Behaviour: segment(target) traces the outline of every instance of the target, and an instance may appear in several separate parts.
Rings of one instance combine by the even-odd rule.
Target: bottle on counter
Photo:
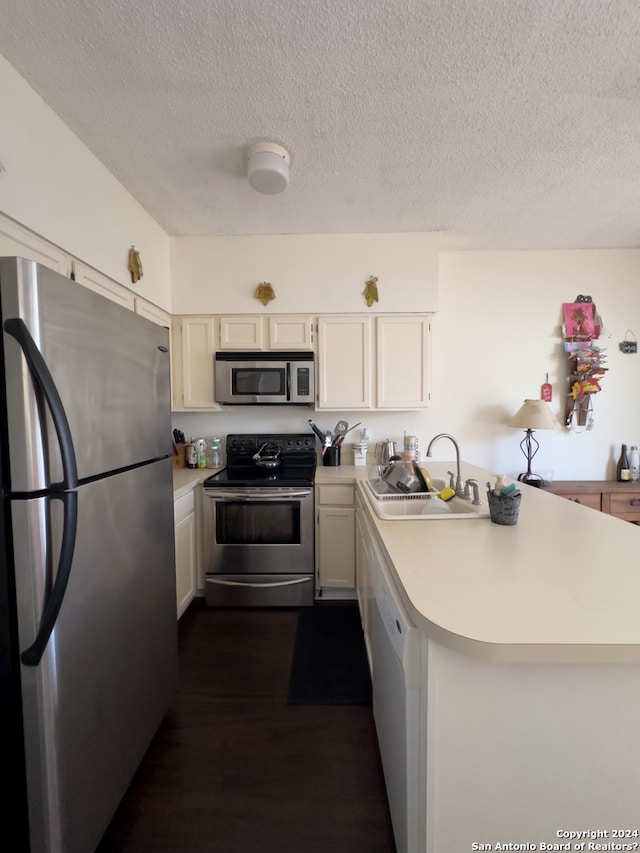
[[[631,474],[631,478],[634,482],[640,480],[640,458],[637,446],[631,446],[629,453],[629,462]]]
[[[190,442],[186,444],[185,451],[185,462],[187,468],[198,468],[198,452],[195,441],[192,437]]]
[[[221,439],[217,438],[213,438],[209,443],[207,451],[207,468],[217,468],[221,466]]]
[[[627,449],[627,445],[622,443],[621,453],[617,465],[617,481],[626,482],[631,480],[631,472]]]
[[[499,473],[496,477],[496,481],[494,489],[494,494],[499,495],[501,494],[501,490],[507,486],[506,480],[505,479],[505,475]]]

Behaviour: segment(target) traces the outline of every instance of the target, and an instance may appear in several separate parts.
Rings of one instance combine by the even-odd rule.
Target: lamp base
[[[519,474],[517,479],[521,482],[538,488],[546,485],[544,479],[540,475],[530,472]]]

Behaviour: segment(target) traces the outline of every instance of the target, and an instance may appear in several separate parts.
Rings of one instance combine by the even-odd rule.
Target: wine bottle
[[[626,444],[622,444],[621,453],[617,465],[617,481],[631,481],[631,473]]]
[[[630,446],[629,459],[631,474],[631,478],[634,482],[640,480],[640,458],[637,446]]]

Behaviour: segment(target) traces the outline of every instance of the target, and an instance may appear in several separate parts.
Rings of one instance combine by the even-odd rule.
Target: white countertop
[[[173,468],[174,501],[186,494],[210,476],[220,469],[203,469]]]
[[[569,662],[640,662],[640,527],[529,486],[518,484],[523,494],[517,526],[498,526],[485,517],[465,520],[383,521],[370,512],[387,557],[395,569],[399,591],[416,625],[440,643],[468,655],[494,661]],[[494,474],[463,462],[462,477],[474,477],[481,483],[486,501],[486,481],[495,482]],[[453,464],[425,461],[432,476],[443,477]],[[327,477],[361,479],[366,469],[344,469]],[[323,468],[316,481],[323,482],[328,469]]]

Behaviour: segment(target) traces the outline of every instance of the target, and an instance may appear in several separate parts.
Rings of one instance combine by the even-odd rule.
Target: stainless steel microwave
[[[215,402],[228,405],[313,405],[315,392],[314,355],[310,352],[217,352],[215,356]]]

